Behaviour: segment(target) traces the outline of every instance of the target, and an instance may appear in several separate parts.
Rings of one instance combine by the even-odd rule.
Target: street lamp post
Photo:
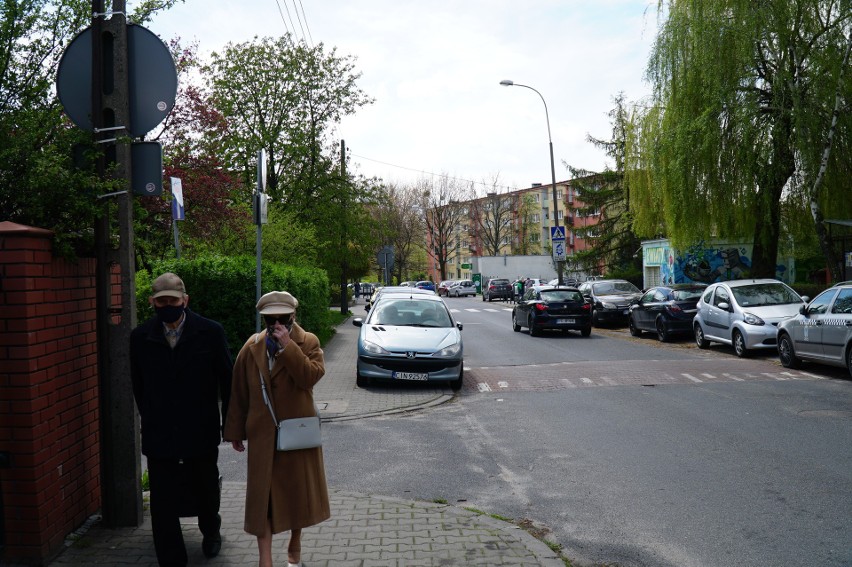
[[[515,83],[511,80],[503,80],[499,82],[503,86],[517,86],[526,88],[535,92],[541,99],[544,105],[546,116],[549,144],[549,150],[551,171],[552,187],[553,222],[555,227],[559,227],[558,212],[558,198],[556,182],[553,147],[549,119],[549,115],[545,99],[539,91],[531,86]],[[564,261],[557,260],[558,285],[562,285],[563,281]]]

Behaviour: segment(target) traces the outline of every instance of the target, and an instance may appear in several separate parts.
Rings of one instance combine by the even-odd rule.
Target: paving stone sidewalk
[[[564,563],[552,549],[516,525],[489,517],[476,511],[450,505],[407,500],[337,490],[330,487],[332,516],[330,520],[304,530],[302,538],[302,559],[305,567],[397,567],[465,566],[564,567]],[[419,386],[403,388],[384,387],[364,389],[355,387],[355,362],[358,328],[352,325],[351,318],[340,325],[335,336],[325,348],[326,374],[315,389],[315,397],[325,421],[340,421],[421,409],[454,399],[450,388]],[[134,528],[109,529],[100,524],[97,517],[65,540],[66,548],[50,566],[129,565],[144,567],[157,565],[152,542],[150,517],[146,508],[142,525]],[[257,565],[256,539],[243,531],[245,483],[225,481],[223,485],[221,508],[223,544],[220,556],[206,559],[201,550],[201,537],[195,518],[184,518],[182,523],[190,565]],[[289,534],[279,534],[273,541],[275,565],[287,565],[286,548]],[[362,300],[351,307],[355,317],[364,314]]]

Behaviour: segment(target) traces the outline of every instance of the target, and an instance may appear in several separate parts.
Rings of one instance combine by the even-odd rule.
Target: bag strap
[[[268,395],[264,378],[261,371],[259,373],[262,389],[262,394],[264,402],[268,408],[276,428],[279,429],[279,421],[276,416]],[[320,426],[321,424],[321,418],[319,410],[315,400],[312,400],[315,410],[315,416],[320,419]]]
[[[279,427],[279,421],[278,421],[273,408],[270,402],[262,372],[259,373],[262,389],[262,394],[264,402],[267,406],[269,410],[277,430]]]

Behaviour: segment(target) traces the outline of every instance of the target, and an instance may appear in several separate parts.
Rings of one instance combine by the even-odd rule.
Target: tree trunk
[[[780,203],[783,189],[795,170],[795,163],[790,141],[792,128],[790,119],[788,115],[778,117],[772,132],[772,157],[759,179],[760,193],[756,207],[756,218],[753,241],[751,276],[757,278],[776,278],[778,245],[780,233]]]

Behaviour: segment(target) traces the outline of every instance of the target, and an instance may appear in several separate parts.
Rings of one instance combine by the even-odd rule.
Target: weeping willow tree
[[[852,84],[849,73],[843,74],[851,14],[849,0],[660,0],[661,25],[646,72],[653,87],[651,105],[637,115],[629,132],[626,157],[635,232],[643,237],[666,233],[676,246],[686,246],[698,239],[734,237],[753,238],[752,276],[775,276],[782,222],[782,203],[805,204],[821,213],[810,226],[812,233],[821,226],[822,214],[849,218],[852,207],[849,184],[852,155],[852,117],[848,111]],[[809,210],[793,205],[801,216],[811,217]]]

